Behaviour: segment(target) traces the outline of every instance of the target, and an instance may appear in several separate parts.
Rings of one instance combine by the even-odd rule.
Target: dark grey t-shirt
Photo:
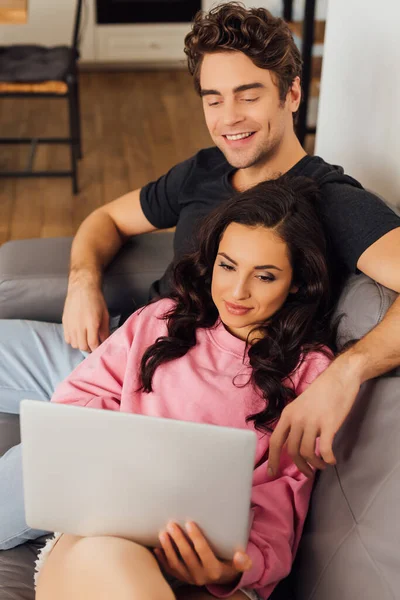
[[[219,149],[212,147],[201,151],[187,160],[175,166],[165,175],[142,188],[140,197],[142,210],[151,224],[160,229],[176,226],[174,241],[175,258],[178,258],[191,249],[199,221],[221,203],[230,198],[235,192],[230,182],[231,176],[235,170],[227,161]],[[344,173],[342,168],[328,164],[320,157],[305,156],[289,171],[289,175],[310,177],[317,182],[321,190],[320,215],[332,249],[332,258],[347,272],[356,272],[358,259],[365,250],[386,233],[395,228],[400,227],[400,218],[375,195],[363,189],[358,182]],[[165,274],[152,291],[152,295],[158,294],[163,295],[168,292],[168,275]]]

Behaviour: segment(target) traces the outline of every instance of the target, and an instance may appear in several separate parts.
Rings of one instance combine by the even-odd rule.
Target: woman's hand
[[[251,559],[243,552],[236,552],[232,561],[221,561],[216,557],[198,526],[193,523],[186,523],[186,533],[176,523],[168,523],[166,531],[162,532],[159,537],[162,548],[154,550],[155,555],[163,571],[179,580],[191,585],[202,586],[212,584],[228,584],[239,580],[242,573],[251,569]]]

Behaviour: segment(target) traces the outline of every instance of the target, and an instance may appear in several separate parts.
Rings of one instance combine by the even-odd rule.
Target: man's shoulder
[[[362,185],[354,178],[346,174],[342,166],[329,163],[319,156],[311,156],[307,155],[293,168],[294,174],[312,178],[320,187],[322,192],[333,186],[347,186],[361,190],[363,190]]]

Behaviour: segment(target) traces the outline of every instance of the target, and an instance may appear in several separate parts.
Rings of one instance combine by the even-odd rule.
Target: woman
[[[237,552],[232,561],[220,561],[214,554],[196,524],[188,523],[185,530],[170,522],[160,534],[160,548],[152,550],[130,541],[109,537],[85,538],[56,534],[41,557],[37,588],[37,600],[97,599],[204,599],[227,596],[235,600],[268,598],[276,585],[290,570],[299,541],[313,484],[297,468],[286,453],[282,460],[280,471],[274,479],[268,472],[268,447],[270,434],[286,404],[302,392],[329,364],[332,333],[328,324],[330,296],[325,237],[313,206],[317,193],[313,183],[303,179],[264,182],[224,203],[205,221],[200,233],[199,251],[176,264],[172,297],[157,301],[138,311],[75,370],[56,390],[52,401],[234,427],[255,429],[258,438],[252,496],[252,523],[247,552]]]

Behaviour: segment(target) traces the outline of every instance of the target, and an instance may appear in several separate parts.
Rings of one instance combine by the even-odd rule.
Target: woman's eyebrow
[[[255,271],[256,270],[275,269],[281,271],[283,270],[275,265],[269,264],[271,265],[262,265],[254,266]],[[222,256],[237,266],[238,264],[236,261],[229,257],[226,253],[222,252],[218,253],[219,256]]]
[[[225,253],[223,252],[218,253],[219,256],[222,256],[231,262],[235,265],[237,265],[237,262],[231,258]]]
[[[257,270],[274,269],[279,270],[277,271],[282,271],[282,269],[276,266],[277,265],[265,265],[255,266],[254,269]]]

